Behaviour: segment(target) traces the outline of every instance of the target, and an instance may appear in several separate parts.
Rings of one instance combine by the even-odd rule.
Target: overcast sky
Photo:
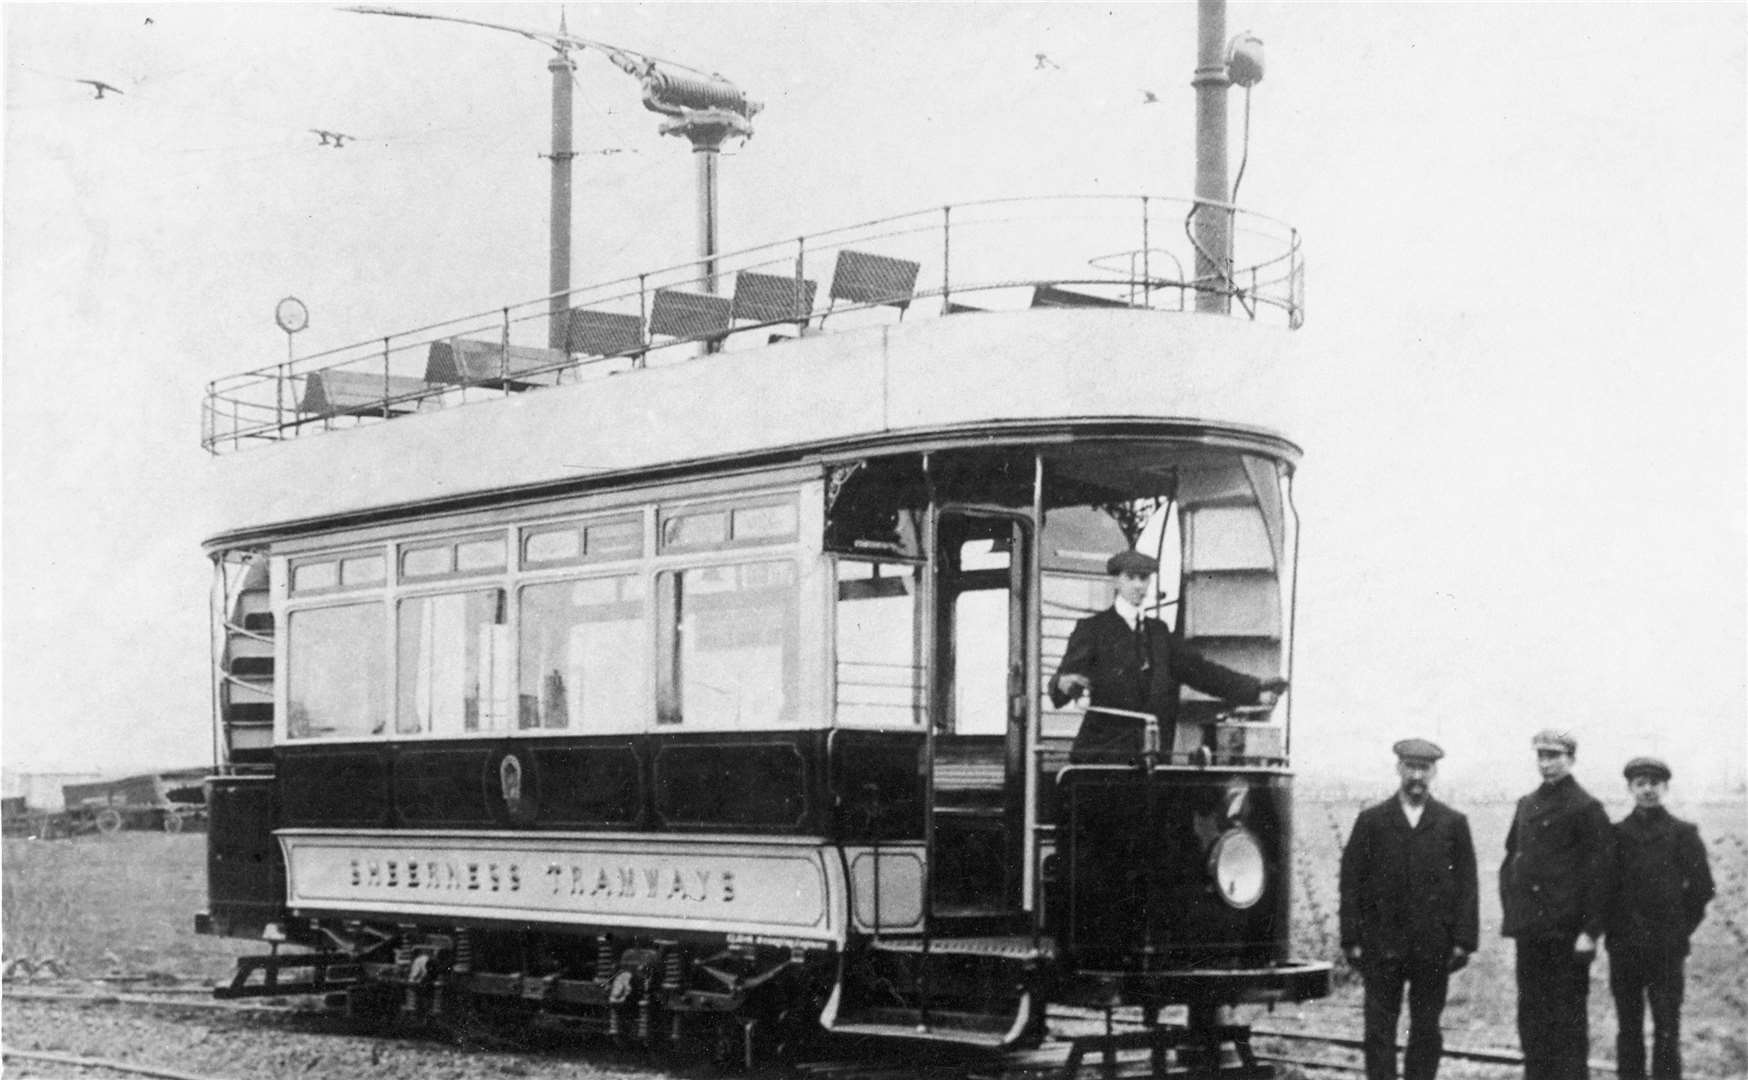
[[[1551,724],[1580,734],[1579,776],[1612,793],[1626,756],[1658,751],[1674,764],[1677,794],[1741,781],[1748,728],[1745,543],[1746,11],[1743,5],[1234,3],[1227,24],[1265,40],[1269,70],[1253,96],[1250,153],[1239,202],[1298,226],[1309,254],[1309,322],[1301,333],[1305,457],[1295,489],[1303,522],[1294,711],[1302,772],[1388,777],[1390,741],[1417,732],[1444,742],[1446,782],[1471,790],[1532,786],[1529,734]],[[198,415],[205,380],[283,359],[274,302],[295,293],[312,311],[300,355],[546,292],[550,53],[534,42],[482,29],[290,6],[5,6],[3,759],[10,768],[115,770],[201,762],[209,757],[208,569],[199,542],[225,520],[209,491]],[[1192,186],[1195,5],[568,5],[570,31],[727,75],[766,104],[753,138],[722,161],[722,241],[725,250],[944,203],[1007,195],[1188,192]],[[575,282],[682,262],[694,252],[693,169],[685,142],[659,136],[631,78],[587,52],[578,58]],[[421,9],[556,30],[558,6],[475,4]],[[1235,92],[1231,119],[1235,172],[1244,113]],[[337,151],[309,129],[354,136]]]

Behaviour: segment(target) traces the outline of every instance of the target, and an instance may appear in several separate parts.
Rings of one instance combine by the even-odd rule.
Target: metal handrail
[[[906,319],[940,317],[966,308],[955,303],[974,296],[978,310],[1029,305],[1029,297],[1014,301],[1014,291],[1064,285],[1096,289],[1095,298],[1140,309],[1184,312],[1186,294],[1215,293],[1240,301],[1231,318],[1279,320],[1290,329],[1302,323],[1304,261],[1299,233],[1285,222],[1213,200],[1132,195],[996,198],[879,218],[492,307],[212,380],[207,384],[201,443],[216,454],[261,440],[274,441],[476,399],[484,381],[500,396],[526,387],[530,379],[554,382],[584,377],[596,363],[627,360],[635,369],[656,360],[691,359],[702,342],[745,341],[785,327],[805,328],[829,310],[836,329],[843,314],[904,303]],[[607,356],[555,354],[551,363],[509,369],[509,352],[518,331],[544,349],[554,306],[635,316],[646,327],[654,293],[668,289],[705,293],[712,270],[721,282],[749,270],[817,284],[814,306],[789,318],[742,322],[720,330],[652,342],[644,329],[640,346]],[[910,294],[849,302],[834,298],[828,281],[840,251],[902,258],[921,269]],[[1197,255],[1193,234],[1175,249],[1160,246],[1167,222],[1200,212],[1225,212],[1232,220],[1230,252],[1213,280],[1187,276],[1182,268]],[[430,345],[454,338],[491,341],[499,346],[498,375],[469,382],[429,383],[423,379]],[[320,413],[302,411],[299,403],[312,375],[347,372],[355,388],[380,378],[380,394]]]

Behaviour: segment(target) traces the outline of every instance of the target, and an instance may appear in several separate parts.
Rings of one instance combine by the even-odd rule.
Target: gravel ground
[[[283,1080],[367,1076],[374,1080],[636,1080],[703,1078],[718,1075],[707,1062],[678,1058],[650,1061],[601,1041],[546,1035],[524,1050],[461,1044],[418,1034],[374,1037],[358,1034],[333,1018],[291,1012],[269,1015],[162,1006],[146,1008],[109,1003],[28,1000],[14,997],[6,1001],[2,1018],[6,1051],[42,1051],[105,1059],[138,1067],[165,1069],[220,1080]],[[119,1077],[131,1075],[110,1070],[91,1070],[8,1057],[3,1073],[8,1080],[36,1077]]]

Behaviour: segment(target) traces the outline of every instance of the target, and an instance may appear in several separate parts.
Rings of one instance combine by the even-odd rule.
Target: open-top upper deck
[[[1137,419],[1280,433],[1279,327],[1297,328],[1303,317],[1303,260],[1297,232],[1274,220],[1203,202],[1198,213],[1230,216],[1234,270],[1197,279],[1193,203],[1150,197],[1097,197],[998,201],[931,210],[659,270],[220,379],[208,387],[204,443],[214,453],[281,442],[279,453],[226,455],[228,531],[686,463],[988,425]]]

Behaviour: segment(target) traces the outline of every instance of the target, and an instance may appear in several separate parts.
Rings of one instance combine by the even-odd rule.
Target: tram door
[[[930,837],[930,909],[935,918],[1002,921],[1021,912],[1024,842],[1025,735],[1027,715],[1026,628],[1029,527],[1024,519],[1004,512],[945,510],[936,517],[936,651],[932,716],[935,724]]]

